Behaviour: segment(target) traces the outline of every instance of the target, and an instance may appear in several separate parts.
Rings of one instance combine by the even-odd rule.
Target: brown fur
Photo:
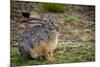
[[[52,50],[48,49],[51,48],[47,45],[50,45],[48,43],[44,41],[40,41],[38,45],[32,49],[33,54],[34,53],[36,53],[40,56],[43,56],[50,62],[54,61],[53,53]]]

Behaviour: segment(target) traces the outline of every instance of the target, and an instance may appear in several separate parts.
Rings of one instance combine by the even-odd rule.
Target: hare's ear
[[[30,17],[30,13],[28,12],[23,12],[25,11],[21,12],[22,16],[25,16],[23,17],[29,18]]]

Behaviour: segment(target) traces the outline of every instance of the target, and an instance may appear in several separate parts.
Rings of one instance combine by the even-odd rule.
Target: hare
[[[53,52],[56,47],[57,47],[58,37],[58,33],[56,29],[57,28],[54,20],[50,18],[45,18],[47,17],[42,18],[32,17],[34,18],[30,18],[20,21],[23,22],[24,22],[28,24],[32,24],[33,25],[31,29],[27,29],[20,35],[19,44],[18,46],[20,54],[25,57],[37,58],[43,56],[50,62],[54,61],[55,60],[53,56]]]

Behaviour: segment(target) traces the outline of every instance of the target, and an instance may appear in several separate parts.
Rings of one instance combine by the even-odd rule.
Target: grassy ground
[[[54,54],[55,60],[56,61],[51,64],[67,63],[71,63],[82,62],[95,61],[95,55],[94,52],[95,54],[94,50],[95,52],[94,46],[95,48],[94,44],[90,43],[85,43],[85,45],[79,46],[75,47],[77,46],[73,47],[68,45],[64,43],[60,43],[57,48],[54,52],[55,56]],[[18,66],[22,65],[20,66],[25,65],[36,65],[45,64],[49,64],[47,60],[42,58],[43,59],[38,58],[36,59],[32,59],[24,58],[19,55],[17,51],[17,47],[13,47],[15,48],[11,48],[11,58],[12,56],[11,61],[11,65]]]

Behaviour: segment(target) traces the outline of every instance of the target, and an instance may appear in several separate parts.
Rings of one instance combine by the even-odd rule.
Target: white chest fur
[[[57,33],[53,35],[50,42],[49,41],[49,46],[50,50],[54,50],[57,46],[58,40],[58,32],[55,32]]]

